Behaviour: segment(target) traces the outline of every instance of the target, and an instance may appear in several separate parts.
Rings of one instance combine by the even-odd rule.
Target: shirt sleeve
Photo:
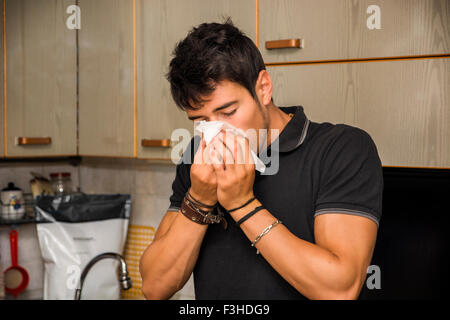
[[[316,203],[314,217],[322,214],[333,213],[338,213],[354,215],[365,217],[372,220],[378,225],[381,217],[382,209],[383,177],[381,161],[378,154],[376,146],[369,134],[363,130],[355,127],[345,126],[344,129],[330,145],[321,161],[320,185]]]
[[[193,161],[193,156],[199,145],[199,139],[193,138],[186,149],[176,167],[176,175],[174,180],[172,184],[172,194],[170,197],[170,203],[169,207],[166,211],[180,211],[182,201],[191,184],[190,177],[190,166]]]
[[[174,180],[172,184],[172,194],[170,197],[170,203],[169,207],[167,211],[179,211],[183,199],[186,193],[189,188],[188,183],[186,178],[187,176],[187,165],[183,163],[178,163],[176,169],[176,175]]]

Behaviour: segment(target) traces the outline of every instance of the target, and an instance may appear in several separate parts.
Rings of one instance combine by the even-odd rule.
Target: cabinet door
[[[3,57],[4,59],[3,52],[3,10],[2,13],[0,17],[0,33],[2,36],[2,41],[0,41],[0,85],[1,83],[0,92],[0,158],[4,156],[4,68]]]
[[[153,0],[137,1],[137,46],[138,82],[138,157],[143,158],[171,159],[171,147],[163,147],[159,146],[147,147],[142,147],[142,140],[153,140],[158,145],[170,140],[173,130],[179,128],[188,129],[192,136],[193,130],[193,123],[187,117],[185,113],[177,108],[171,96],[169,84],[165,77],[176,43],[186,37],[191,28],[205,22],[223,22],[223,16],[230,16],[234,24],[243,31],[253,40],[255,39],[255,29],[256,9],[254,1],[227,0],[196,0],[190,1],[168,0]]]
[[[368,132],[376,143],[383,166],[431,167],[440,168],[450,168],[450,58],[432,59],[332,64],[289,66],[291,67],[272,67],[268,68],[274,84],[274,103],[279,106],[292,105],[303,105],[308,118],[315,122],[345,123],[362,129]]]
[[[76,2],[67,0],[56,1],[40,0],[6,0],[5,7],[6,24],[5,28],[6,38],[6,83],[7,87],[6,122],[7,127],[6,150],[7,156],[45,156],[76,155],[76,31],[66,28],[66,19],[70,16],[66,12],[67,7]]]
[[[104,156],[116,156],[133,157],[134,149],[134,103],[133,42],[133,0],[80,0],[79,4],[81,12],[81,27],[79,33],[79,155]]]
[[[450,0],[360,0],[356,1],[352,0],[260,0],[259,18],[260,42],[260,48],[266,63],[281,62],[344,59],[352,59],[382,57],[422,55],[450,54]],[[282,39],[304,39],[304,48],[265,49],[265,42]]]

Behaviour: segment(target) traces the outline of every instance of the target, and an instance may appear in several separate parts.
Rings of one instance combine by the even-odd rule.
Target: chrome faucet
[[[118,260],[120,264],[119,269],[119,279],[120,285],[122,290],[127,290],[132,287],[132,283],[131,279],[128,275],[128,271],[126,263],[124,258],[120,254],[112,252],[107,252],[96,256],[87,264],[82,273],[80,279],[80,286],[76,289],[75,294],[75,300],[81,300],[81,294],[85,278],[92,267],[95,263],[103,259],[110,258]]]

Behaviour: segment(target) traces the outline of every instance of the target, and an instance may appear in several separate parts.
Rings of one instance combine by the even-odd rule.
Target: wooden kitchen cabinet
[[[226,0],[196,0],[190,1],[168,0],[137,0],[137,7],[137,90],[138,94],[137,99],[138,107],[137,118],[138,158],[170,159],[172,148],[176,142],[170,141],[173,130],[179,128],[185,128],[193,135],[193,122],[187,119],[185,112],[178,109],[172,99],[169,84],[165,77],[171,58],[171,54],[177,42],[183,39],[193,27],[205,22],[224,22],[223,17],[230,16],[236,26],[245,32],[255,42],[256,6],[254,1]],[[143,140],[150,144],[163,145],[169,142],[172,147],[156,146],[142,147]]]
[[[4,92],[3,87],[4,83],[3,78],[4,80],[4,74],[3,53],[3,41],[1,41],[0,42],[0,157],[1,159],[4,155],[4,114],[3,116],[4,110]],[[3,40],[3,14],[1,14],[0,19],[0,33],[2,36],[2,40]]]
[[[5,4],[6,68],[7,101],[6,106],[6,156],[11,157],[76,155],[76,31],[66,28],[67,7],[75,3],[74,0],[49,1],[45,0],[6,0]],[[19,141],[32,144],[19,145]]]
[[[81,12],[81,28],[79,32],[79,152],[80,156],[103,156],[134,157],[134,78],[133,43],[133,0],[80,0],[79,4]]]
[[[450,1],[446,0],[357,0],[318,0],[314,1],[306,0],[259,0],[259,47],[266,63],[276,63],[321,60],[373,58],[401,56],[428,55],[450,54]],[[266,49],[266,41],[281,40],[283,39],[303,39],[304,45],[303,49],[296,48]]]
[[[344,123],[358,127],[368,132],[376,143],[383,166],[393,166],[450,168],[450,89],[450,58],[445,58],[393,61],[287,66],[275,66],[267,68],[274,83],[273,95],[275,104],[279,106],[302,105],[308,118],[316,122]]]

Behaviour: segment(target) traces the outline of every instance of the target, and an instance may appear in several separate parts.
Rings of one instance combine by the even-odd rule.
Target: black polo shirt
[[[336,212],[364,217],[378,224],[381,216],[383,182],[382,167],[376,146],[368,133],[358,128],[344,124],[318,123],[310,121],[306,116],[302,105],[292,107],[279,107],[285,112],[294,114],[278,137],[279,161],[279,169],[275,175],[263,175],[256,171],[254,186],[254,194],[269,212],[278,219],[295,235],[304,240],[315,244],[314,233],[314,218],[319,215]],[[227,215],[228,227],[225,231],[221,224],[209,226],[203,241],[194,271],[194,282],[196,299],[305,299],[302,295],[279,275],[261,255],[257,255],[248,238],[235,224],[233,219]],[[190,163],[199,144],[191,140],[189,156],[184,156],[176,168],[176,177],[172,185],[173,193],[170,199],[171,204],[168,210],[177,211],[186,192],[190,186]]]

